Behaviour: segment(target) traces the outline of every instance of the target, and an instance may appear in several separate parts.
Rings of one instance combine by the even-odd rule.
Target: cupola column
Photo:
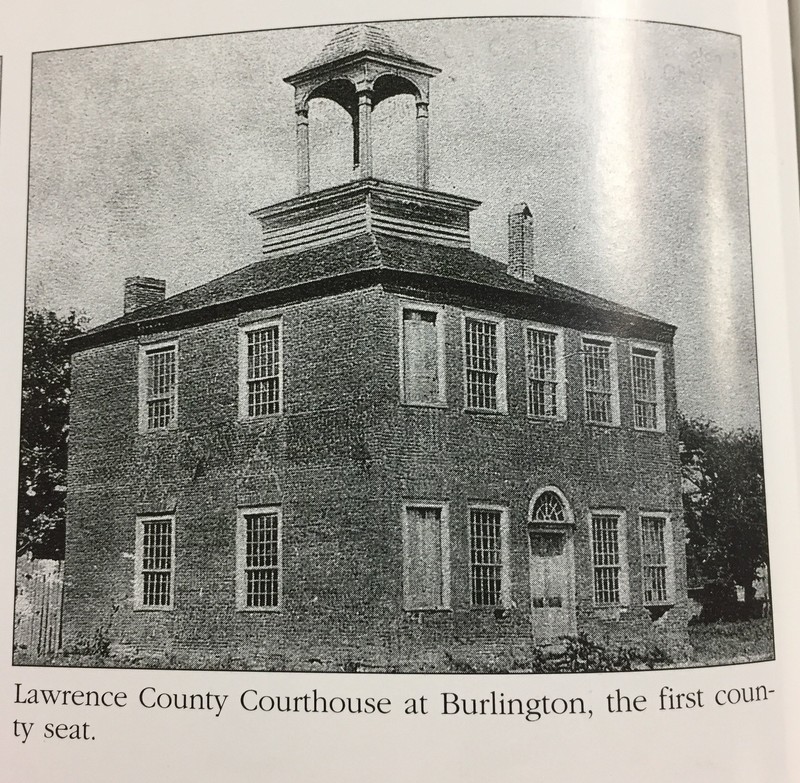
[[[296,110],[297,144],[297,190],[299,195],[307,194],[310,190],[310,162],[309,139],[309,127],[308,108]]]
[[[371,118],[373,98],[371,89],[358,92],[358,123],[357,127],[358,141],[358,176],[363,179],[372,177],[371,123]]]
[[[416,134],[417,138],[417,151],[416,155],[417,171],[417,185],[423,188],[428,188],[429,184],[429,110],[428,103],[422,102],[416,103],[417,111],[417,117],[416,122],[417,130]]]

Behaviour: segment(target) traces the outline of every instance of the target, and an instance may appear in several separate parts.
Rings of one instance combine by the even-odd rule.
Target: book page
[[[205,779],[260,773],[279,780],[548,778],[796,780],[797,589],[797,322],[788,298],[797,287],[798,191],[789,17],[783,5],[549,2],[404,6],[400,15],[361,6],[279,9],[142,4],[128,13],[81,0],[68,8],[14,4],[0,35],[0,210],[6,254],[3,491],[9,541],[2,557],[4,755],[14,780]]]

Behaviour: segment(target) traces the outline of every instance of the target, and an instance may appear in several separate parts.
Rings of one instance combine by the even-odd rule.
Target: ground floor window
[[[508,559],[508,515],[506,510],[499,508],[473,507],[469,509],[470,519],[471,598],[473,606],[498,606],[507,605],[509,597]]]
[[[661,605],[670,603],[672,599],[672,550],[669,540],[669,518],[665,515],[646,514],[641,516],[642,554],[643,568],[643,599],[645,605]]]
[[[281,518],[280,509],[276,507],[263,508],[240,509],[238,513],[237,526],[237,603],[238,609],[259,610],[279,609],[281,602]]]
[[[174,560],[174,517],[141,517],[137,519],[136,536],[136,570],[134,582],[135,606],[141,609],[171,609],[173,604]]]
[[[618,512],[609,512],[601,511],[591,513],[591,528],[593,572],[594,602],[599,605],[618,605],[627,603],[627,569],[624,527],[624,515]]]
[[[403,531],[404,553],[404,608],[408,610],[439,609],[448,608],[450,601],[449,578],[449,540],[447,506],[442,505],[414,504],[405,506]]]

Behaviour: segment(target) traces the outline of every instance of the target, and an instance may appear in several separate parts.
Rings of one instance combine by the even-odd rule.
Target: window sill
[[[659,429],[653,429],[638,427],[634,426],[634,431],[643,433],[647,433],[655,435],[665,435],[667,430],[658,428]]]
[[[509,415],[507,410],[495,409],[488,409],[470,408],[466,407],[461,410],[467,414],[480,416],[495,417],[506,417]]]
[[[533,424],[557,424],[559,425],[566,424],[568,418],[559,416],[555,417],[538,416],[533,414],[528,413],[526,416],[527,420]]]
[[[453,611],[451,607],[446,607],[432,607],[414,608],[404,607],[403,611],[408,615],[423,614],[451,614]]]
[[[621,429],[621,424],[617,422],[603,422],[584,420],[585,426],[593,428],[595,427],[605,429]]]
[[[236,612],[246,614],[278,614],[282,612],[282,607],[237,607]]]
[[[139,612],[169,612],[174,611],[174,606],[143,606],[134,606],[134,611]]]
[[[448,408],[448,404],[445,402],[421,402],[401,401],[400,404],[402,407],[409,408],[434,409],[441,409],[443,410]]]
[[[266,414],[259,416],[247,417],[239,416],[237,421],[242,424],[258,424],[278,420],[284,416],[284,411],[270,414]]]

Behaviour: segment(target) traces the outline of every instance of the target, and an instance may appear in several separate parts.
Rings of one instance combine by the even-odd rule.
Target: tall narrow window
[[[147,347],[142,347],[140,354],[140,422],[142,430],[149,431],[167,429],[175,426],[177,418],[177,346],[173,343]]]
[[[442,506],[415,506],[405,507],[404,531],[404,605],[407,610],[440,609],[449,607],[449,546],[446,508]]]
[[[240,416],[245,419],[261,417],[280,413],[282,409],[282,359],[281,326],[278,320],[246,327],[242,329],[240,339]]]
[[[464,321],[464,337],[466,404],[467,409],[505,412],[504,344],[502,322],[466,317]]]
[[[668,525],[666,516],[648,516],[641,516],[643,572],[643,597],[645,605],[651,605],[664,604],[670,602],[670,576],[667,535]]]
[[[561,332],[547,329],[529,328],[527,332],[526,350],[528,385],[528,414],[540,418],[564,418],[566,414],[564,366],[563,357],[563,337]]]
[[[484,508],[470,508],[471,590],[471,601],[474,606],[498,606],[506,604],[507,582],[507,554],[505,550],[506,544],[504,527],[508,523],[503,510]]]
[[[607,605],[617,605],[623,603],[624,587],[623,579],[624,553],[624,543],[621,527],[621,517],[615,514],[595,513],[591,518],[594,585],[594,599],[596,604]]]
[[[172,608],[173,596],[174,549],[173,544],[174,523],[172,518],[151,519],[137,519],[137,541],[135,591],[135,603],[138,608],[167,609]]]
[[[403,402],[408,404],[433,405],[444,403],[444,351],[443,312],[435,309],[407,307],[402,309],[402,384]]]
[[[660,351],[644,346],[634,345],[631,350],[632,362],[634,417],[634,424],[637,429],[650,430],[664,430],[663,371]]]
[[[237,548],[238,565],[237,592],[237,603],[240,609],[275,609],[280,607],[281,595],[281,537],[280,510],[276,508],[240,510],[238,517]]]
[[[618,420],[618,412],[616,380],[616,366],[613,343],[605,340],[584,337],[582,340],[584,375],[585,415],[588,422],[607,424],[616,424]]]

